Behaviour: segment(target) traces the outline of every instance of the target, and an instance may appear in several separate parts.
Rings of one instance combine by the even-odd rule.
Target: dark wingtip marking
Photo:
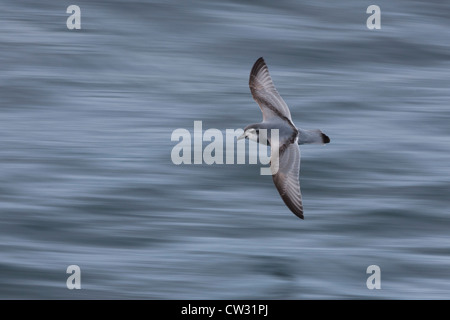
[[[323,133],[322,134],[322,139],[324,144],[326,144],[330,142],[330,138],[326,135]]]
[[[250,73],[250,76],[249,83],[251,83],[252,77],[256,77],[258,73],[266,64],[263,58],[264,57],[260,57],[254,64]]]
[[[267,64],[265,62],[263,58],[264,57],[260,57],[254,64],[253,68],[252,68],[254,72],[259,71],[259,69],[263,67],[263,66]]]

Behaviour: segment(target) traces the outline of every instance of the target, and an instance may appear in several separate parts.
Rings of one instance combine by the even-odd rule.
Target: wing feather
[[[300,162],[300,151],[296,142],[288,145],[280,149],[279,162],[279,167],[277,173],[272,176],[275,185],[283,200],[290,210],[301,219],[304,219],[303,212],[302,198],[300,188],[299,178]]]
[[[268,68],[263,58],[261,56],[255,63],[250,73],[249,86],[253,97],[260,107],[263,114],[263,121],[266,121],[276,117],[284,119],[286,118],[290,121],[292,121],[290,112],[288,107],[276,89],[270,76]]]

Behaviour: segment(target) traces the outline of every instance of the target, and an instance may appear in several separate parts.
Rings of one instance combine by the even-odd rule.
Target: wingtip
[[[265,65],[266,65],[265,61],[264,61],[263,57],[261,57],[257,59],[253,66],[251,73],[252,74],[256,75],[259,70]]]
[[[322,133],[321,136],[322,136],[322,140],[324,144],[330,143],[330,139],[326,134]]]
[[[262,68],[267,65],[263,57],[261,57],[254,63],[260,67],[258,68]]]
[[[286,203],[288,206],[288,207],[294,215],[303,220],[304,220],[303,207],[302,205],[301,208],[291,207],[293,206],[289,205]]]
[[[264,57],[261,57],[257,59],[252,68],[250,73],[249,84],[251,86],[253,77],[254,78],[257,77],[257,76],[261,69],[265,68],[266,66],[266,64],[263,58]]]

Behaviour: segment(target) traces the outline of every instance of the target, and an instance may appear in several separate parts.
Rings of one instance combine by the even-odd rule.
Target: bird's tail
[[[302,129],[298,129],[299,133],[298,138],[298,144],[326,144],[330,142],[330,138],[320,130],[319,129],[309,130]]]

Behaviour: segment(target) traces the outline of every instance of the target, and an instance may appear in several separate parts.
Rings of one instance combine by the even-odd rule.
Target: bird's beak
[[[245,133],[245,131],[242,135],[237,138],[237,140],[240,140],[245,138],[246,137]]]

